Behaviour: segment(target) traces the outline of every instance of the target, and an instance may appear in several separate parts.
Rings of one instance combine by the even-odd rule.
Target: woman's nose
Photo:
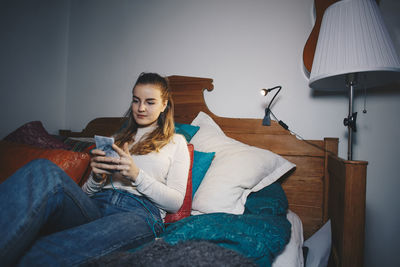
[[[140,103],[138,108],[140,112],[141,111],[145,111],[146,108],[144,103]]]

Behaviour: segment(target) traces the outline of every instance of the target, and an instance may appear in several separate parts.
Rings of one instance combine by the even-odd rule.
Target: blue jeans
[[[114,251],[137,247],[149,241],[162,232],[162,221],[158,208],[146,198],[134,196],[130,194],[113,190],[104,190],[91,197],[85,194],[77,184],[62,170],[52,162],[44,159],[39,159],[31,162],[20,169],[0,185],[0,262],[6,266],[17,264],[21,266],[71,266],[81,264]]]

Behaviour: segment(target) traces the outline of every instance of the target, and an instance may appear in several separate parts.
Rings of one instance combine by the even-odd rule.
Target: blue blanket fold
[[[276,182],[256,192],[252,192],[248,197],[245,204],[245,209],[244,214],[259,214],[282,215],[286,215],[288,207],[288,202],[284,190],[279,182]]]
[[[167,227],[161,238],[166,242],[172,245],[189,240],[198,240],[207,241],[235,251],[252,260],[260,266],[271,266],[274,259],[284,248],[289,241],[291,233],[291,225],[286,216],[288,205],[288,201],[280,183],[276,182],[259,191],[251,193],[248,197],[246,202],[244,214],[238,215],[223,213],[214,213],[191,216],[183,219]]]
[[[185,218],[169,226],[161,237],[166,242],[173,245],[188,240],[203,240],[214,243],[226,248],[231,249],[251,259],[261,266],[271,266],[273,260],[283,249],[290,239],[291,226],[286,216],[260,215],[251,214],[237,215],[222,213],[213,213],[209,214],[198,215]]]

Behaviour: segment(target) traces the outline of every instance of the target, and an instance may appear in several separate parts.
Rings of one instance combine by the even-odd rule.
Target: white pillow
[[[211,165],[199,187],[194,197],[192,204],[192,215],[205,213],[222,212],[237,214],[242,214],[244,211],[244,205],[249,194],[259,190],[269,185],[274,182],[291,169],[296,166],[282,157],[270,151],[247,145],[226,136],[218,125],[206,114],[201,111],[191,124],[200,127],[199,131],[194,136],[191,141],[196,150],[207,152],[216,152],[215,156]]]

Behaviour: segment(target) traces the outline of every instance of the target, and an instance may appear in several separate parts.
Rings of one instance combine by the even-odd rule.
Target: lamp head
[[[264,88],[260,90],[260,94],[263,96],[265,96],[271,91],[277,89],[281,89],[281,86],[274,86],[276,87],[266,89]]]
[[[260,94],[263,96],[266,96],[268,93],[269,92],[268,89],[263,88],[263,89],[260,90]]]
[[[270,102],[268,106],[265,110],[265,116],[264,116],[262,124],[265,126],[270,126],[271,124],[270,116],[271,112],[270,108],[272,103],[277,95],[280,91],[282,87],[280,86],[275,86],[275,87],[267,89],[261,89],[260,93],[262,94],[260,95],[266,96],[268,93],[269,92],[276,89],[279,89],[275,94]]]

